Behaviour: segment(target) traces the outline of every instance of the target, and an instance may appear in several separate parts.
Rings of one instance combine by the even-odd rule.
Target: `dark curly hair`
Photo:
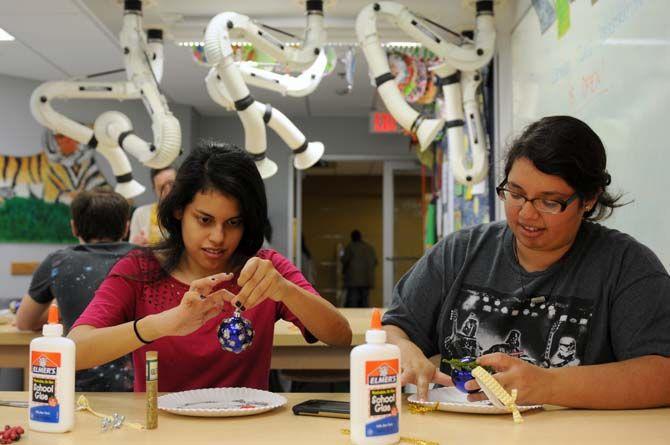
[[[504,173],[507,178],[515,161],[520,158],[526,158],[532,162],[537,169],[546,174],[558,176],[567,182],[579,195],[582,200],[597,197],[596,203],[584,216],[585,220],[596,221],[607,219],[615,209],[628,203],[619,203],[621,195],[614,196],[606,190],[611,182],[611,177],[606,168],[607,159],[604,145],[598,135],[584,122],[571,116],[548,116],[529,125],[517,139],[513,141],[507,154]]]

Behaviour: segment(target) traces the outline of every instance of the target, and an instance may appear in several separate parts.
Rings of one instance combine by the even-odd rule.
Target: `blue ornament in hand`
[[[456,388],[465,393],[475,393],[479,390],[467,390],[464,385],[468,381],[473,379],[471,372],[476,366],[475,357],[465,357],[457,361],[461,363],[456,363],[456,360],[450,360],[451,370],[450,376]]]
[[[248,348],[252,343],[254,332],[251,323],[248,319],[243,318],[240,311],[237,308],[232,316],[224,319],[220,325],[217,334],[218,339],[223,349],[230,352],[239,353]]]

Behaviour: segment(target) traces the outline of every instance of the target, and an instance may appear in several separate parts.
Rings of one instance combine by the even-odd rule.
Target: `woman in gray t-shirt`
[[[600,139],[584,122],[568,116],[552,116],[532,123],[512,145],[505,164],[505,177],[496,192],[503,201],[507,220],[478,226],[451,234],[431,249],[395,286],[392,306],[382,319],[390,341],[401,347],[404,383],[416,383],[420,398],[426,398],[429,381],[451,386],[449,360],[476,356],[479,364],[495,368],[495,377],[507,390],[518,389],[518,404],[552,404],[573,407],[611,409],[670,405],[670,276],[654,253],[631,237],[596,223],[622,204],[606,190],[612,180],[606,169],[606,152]],[[439,370],[426,358],[438,354],[442,357]],[[470,400],[485,399],[483,392],[469,395]],[[478,389],[476,381],[469,381],[465,388]]]

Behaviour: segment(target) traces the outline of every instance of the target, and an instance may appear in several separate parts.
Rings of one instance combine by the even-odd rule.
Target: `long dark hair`
[[[515,161],[520,158],[528,158],[537,169],[546,174],[558,176],[564,180],[579,194],[580,198],[587,200],[597,197],[596,204],[584,214],[584,219],[594,221],[602,220],[610,216],[615,209],[628,203],[620,204],[621,195],[614,196],[606,190],[611,182],[611,177],[606,168],[607,159],[604,145],[596,133],[585,122],[570,116],[548,116],[530,124],[524,131],[511,145],[506,157],[504,173],[507,178]]]
[[[163,271],[169,273],[177,266],[185,250],[180,221],[175,215],[184,210],[198,192],[216,191],[236,199],[240,205],[243,228],[243,234],[239,244],[231,259],[231,265],[236,271],[260,249],[263,243],[264,228],[267,222],[267,202],[264,184],[253,160],[248,153],[232,144],[218,142],[211,140],[202,140],[186,158],[178,170],[173,188],[160,202],[158,208],[158,221],[165,240],[151,249],[161,257]]]

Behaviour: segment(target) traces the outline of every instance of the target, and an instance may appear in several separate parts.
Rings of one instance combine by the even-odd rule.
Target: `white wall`
[[[29,99],[32,92],[40,83],[35,81],[2,75],[0,76],[0,154],[26,156],[38,153],[42,148],[41,140],[43,129],[30,114]],[[0,307],[8,300],[21,297],[28,288],[30,277],[10,276],[10,263],[14,261],[41,261],[49,253],[63,246],[62,245],[19,243],[0,243],[0,282],[4,288],[0,299]],[[86,123],[92,123],[100,113],[110,110],[117,110],[126,114],[132,121],[139,136],[149,140],[153,139],[150,126],[151,122],[141,102],[137,101],[120,102],[116,101],[69,101],[55,103],[54,107],[73,119]],[[185,153],[190,151],[195,136],[193,129],[198,127],[199,116],[191,107],[177,104],[170,104],[171,109],[182,124],[182,140]],[[154,198],[150,182],[149,169],[143,166],[131,157],[134,177],[146,187],[147,191],[134,200],[138,204],[152,202]],[[95,155],[103,174],[114,184],[114,177],[105,159]]]
[[[297,119],[293,121],[309,140],[317,140],[325,143],[325,155],[351,156],[355,157],[369,155],[395,157],[406,157],[413,160],[416,156],[409,152],[407,137],[395,134],[369,134],[369,118],[338,118],[325,118]],[[290,149],[269,129],[268,134],[268,157],[278,164],[279,170],[277,174],[265,181],[268,198],[269,217],[273,227],[272,247],[287,256],[290,224],[289,204],[290,180],[293,176],[288,170],[292,167]],[[200,121],[199,134],[203,137],[210,137],[243,146],[244,136],[240,120],[235,116],[221,118],[203,117]]]
[[[508,145],[514,137],[512,113],[513,102],[512,91],[512,78],[513,74],[511,36],[513,30],[531,6],[530,0],[516,0],[512,2],[506,2],[505,7],[496,9],[496,32],[495,79],[494,87],[495,103],[495,126],[493,147],[496,161],[495,170],[496,178],[501,178],[504,165],[503,160]],[[505,219],[504,209],[501,202],[497,199],[496,219]]]
[[[667,213],[663,204],[666,192],[670,186],[670,177],[667,173],[670,155],[667,149],[667,136],[670,66],[670,30],[667,18],[668,0],[610,0],[595,3],[575,2],[570,4],[570,27],[559,40],[555,23],[542,35],[535,11],[529,11],[512,34],[513,96],[514,100],[512,113],[515,131],[520,132],[525,126],[543,116],[565,114],[584,120],[600,137],[607,150],[607,169],[613,178],[608,190],[613,193],[624,192],[623,202],[632,201],[629,205],[615,210],[611,218],[604,221],[605,225],[629,234],[655,251],[666,268],[670,268],[670,233],[659,223]]]

